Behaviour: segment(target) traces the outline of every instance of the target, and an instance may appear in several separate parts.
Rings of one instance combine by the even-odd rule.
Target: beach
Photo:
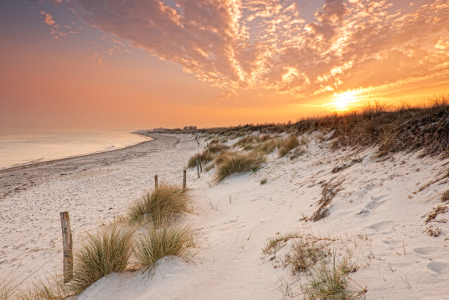
[[[187,184],[193,200],[193,212],[182,217],[182,221],[194,225],[202,239],[199,253],[190,261],[172,257],[161,259],[153,275],[140,271],[110,274],[86,289],[76,299],[281,299],[291,296],[302,299],[300,286],[307,283],[307,277],[294,275],[289,265],[283,266],[283,251],[289,250],[289,244],[273,255],[263,253],[267,240],[293,230],[329,240],[339,260],[348,252],[359,264],[350,276],[350,289],[366,289],[365,299],[444,299],[449,292],[449,228],[444,213],[427,222],[428,214],[441,204],[441,197],[448,188],[447,172],[449,161],[427,156],[419,159],[420,152],[398,153],[378,158],[376,148],[330,150],[330,142],[308,134],[307,146],[301,156],[291,159],[289,155],[278,159],[278,149],[267,156],[267,160],[260,169],[242,174],[234,174],[219,183],[215,180],[216,167],[203,172],[198,180],[195,168],[187,169]],[[0,238],[1,272],[15,271],[22,279],[31,274],[36,277],[62,271],[62,242],[59,212],[69,211],[75,248],[87,231],[94,230],[114,217],[125,213],[132,201],[154,186],[154,175],[158,175],[160,182],[182,184],[182,172],[191,156],[206,148],[207,142],[201,137],[199,146],[192,135],[172,135],[152,134],[153,141],[116,151],[8,170],[0,172],[1,192]],[[327,216],[315,222],[310,220],[330,186],[335,187]],[[436,237],[429,234],[429,229],[441,231]],[[232,146],[238,139],[225,141]]]
[[[62,259],[62,238],[59,212],[69,211],[74,239],[75,242],[83,232],[99,226],[115,215],[125,212],[128,205],[146,191],[154,186],[154,175],[158,174],[160,182],[171,181],[176,177],[182,183],[182,170],[189,155],[197,151],[198,146],[192,136],[177,135],[165,136],[156,134],[151,136],[154,140],[122,149],[35,164],[0,170],[0,253],[0,266],[2,275],[13,273],[20,279],[24,278],[35,271],[55,255],[59,255],[41,269],[36,275],[44,275],[48,273],[61,273]],[[180,152],[185,147],[190,150]]]

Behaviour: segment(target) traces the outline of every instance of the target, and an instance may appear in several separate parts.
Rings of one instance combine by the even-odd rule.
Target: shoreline
[[[10,170],[19,169],[23,167],[33,166],[41,164],[49,163],[59,161],[77,158],[92,155],[111,152],[119,150],[121,150],[140,145],[141,144],[153,141],[155,139],[150,136],[150,134],[143,132],[134,131],[129,133],[134,134],[140,135],[151,138],[151,140],[142,141],[137,143],[122,147],[109,150],[101,150],[87,153],[59,158],[40,161],[32,161],[20,164],[16,164],[11,166],[0,168],[0,176],[3,170]]]
[[[3,199],[9,195],[18,193],[29,188],[43,183],[55,177],[60,176],[70,175],[74,173],[79,173],[90,170],[96,167],[107,165],[146,155],[153,152],[171,148],[179,142],[179,138],[155,134],[146,134],[136,133],[152,138],[152,140],[142,142],[122,148],[70,157],[22,165],[4,169],[0,169],[0,199]]]

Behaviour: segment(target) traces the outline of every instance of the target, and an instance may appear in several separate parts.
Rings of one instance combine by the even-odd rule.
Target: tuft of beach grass
[[[135,243],[134,254],[137,263],[145,268],[151,268],[160,259],[167,256],[175,256],[187,259],[191,258],[195,253],[191,251],[197,245],[194,229],[189,225],[183,225],[179,223],[171,223],[168,221],[162,223],[158,226],[153,226],[148,224],[139,232],[140,234]]]
[[[130,257],[132,253],[133,245],[133,236],[135,228],[118,223],[100,228],[100,229],[93,234],[87,233],[86,238],[81,242],[80,246],[76,249],[74,257],[74,278],[69,284],[70,289],[77,294],[81,292],[96,281],[105,276],[113,272],[122,272],[127,268]]]
[[[157,189],[147,193],[135,201],[129,209],[128,214],[129,220],[132,222],[137,222],[147,220],[158,223],[160,220],[164,220],[172,216],[191,211],[191,200],[188,192],[177,186],[168,184],[160,184]]]
[[[235,173],[242,173],[250,171],[255,170],[260,167],[261,163],[265,162],[265,158],[266,157],[252,154],[238,154],[234,153],[230,154],[223,158],[222,163],[218,164],[216,177],[217,181],[223,181],[226,177],[231,175]]]

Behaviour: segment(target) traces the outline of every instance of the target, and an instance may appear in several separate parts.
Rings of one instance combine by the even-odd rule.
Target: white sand
[[[184,217],[186,221],[192,221],[207,236],[202,249],[191,264],[172,258],[161,260],[154,276],[150,278],[141,272],[112,274],[98,281],[76,298],[83,299],[282,299],[285,282],[296,281],[289,269],[277,268],[262,253],[266,239],[293,229],[316,234],[329,235],[345,240],[353,239],[359,234],[369,239],[355,247],[360,260],[367,265],[349,276],[358,284],[367,288],[366,299],[447,299],[449,292],[449,226],[444,219],[448,215],[442,214],[426,226],[423,216],[440,204],[440,195],[449,188],[448,177],[418,192],[418,189],[448,170],[448,162],[432,158],[417,159],[419,153],[406,154],[400,153],[385,161],[374,159],[375,149],[367,149],[356,154],[349,151],[330,151],[324,144],[317,144],[312,138],[306,154],[292,161],[287,157],[278,160],[275,152],[269,156],[269,162],[254,174],[233,175],[217,185],[213,180],[215,169],[203,174],[201,179],[195,180],[196,170],[188,169],[188,185],[192,188],[195,212]],[[146,188],[153,184],[152,175],[159,174],[160,181],[181,182],[182,170],[190,156],[199,150],[193,138],[184,137],[175,149],[103,167],[82,176],[67,177],[34,187],[18,195],[7,198],[2,202],[0,261],[1,272],[18,266],[21,271],[32,272],[61,249],[59,212],[65,210],[70,212],[75,243],[83,231],[98,227],[103,220],[124,211],[131,201],[140,196]],[[303,216],[309,217],[317,208],[316,204],[321,198],[322,184],[335,177],[333,183],[343,178],[342,190],[333,199],[329,217],[317,222],[300,221]],[[61,272],[62,253],[34,275],[42,275],[49,271]],[[351,160],[356,157],[364,160],[334,175],[331,170]],[[432,237],[424,232],[430,225],[443,231],[439,237]],[[295,291],[308,280],[302,276],[300,281],[292,286]],[[266,185],[259,185],[262,178],[268,178]]]

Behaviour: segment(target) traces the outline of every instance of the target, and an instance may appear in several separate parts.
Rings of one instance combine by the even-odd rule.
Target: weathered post
[[[195,140],[196,140],[199,147],[200,144],[198,138],[198,136],[195,136]]]
[[[196,164],[197,170],[198,178],[200,178],[200,174],[199,165],[198,159],[196,160]]]
[[[186,170],[183,170],[183,190],[186,190]]]
[[[73,279],[73,244],[70,224],[69,213],[66,211],[60,213],[61,224],[62,228],[63,244],[63,269],[64,283],[68,283],[69,281]]]
[[[202,165],[202,160],[200,156],[199,160],[200,170],[201,174],[203,172]]]
[[[156,174],[154,179],[155,183],[155,189],[159,188],[158,187],[158,177]]]

